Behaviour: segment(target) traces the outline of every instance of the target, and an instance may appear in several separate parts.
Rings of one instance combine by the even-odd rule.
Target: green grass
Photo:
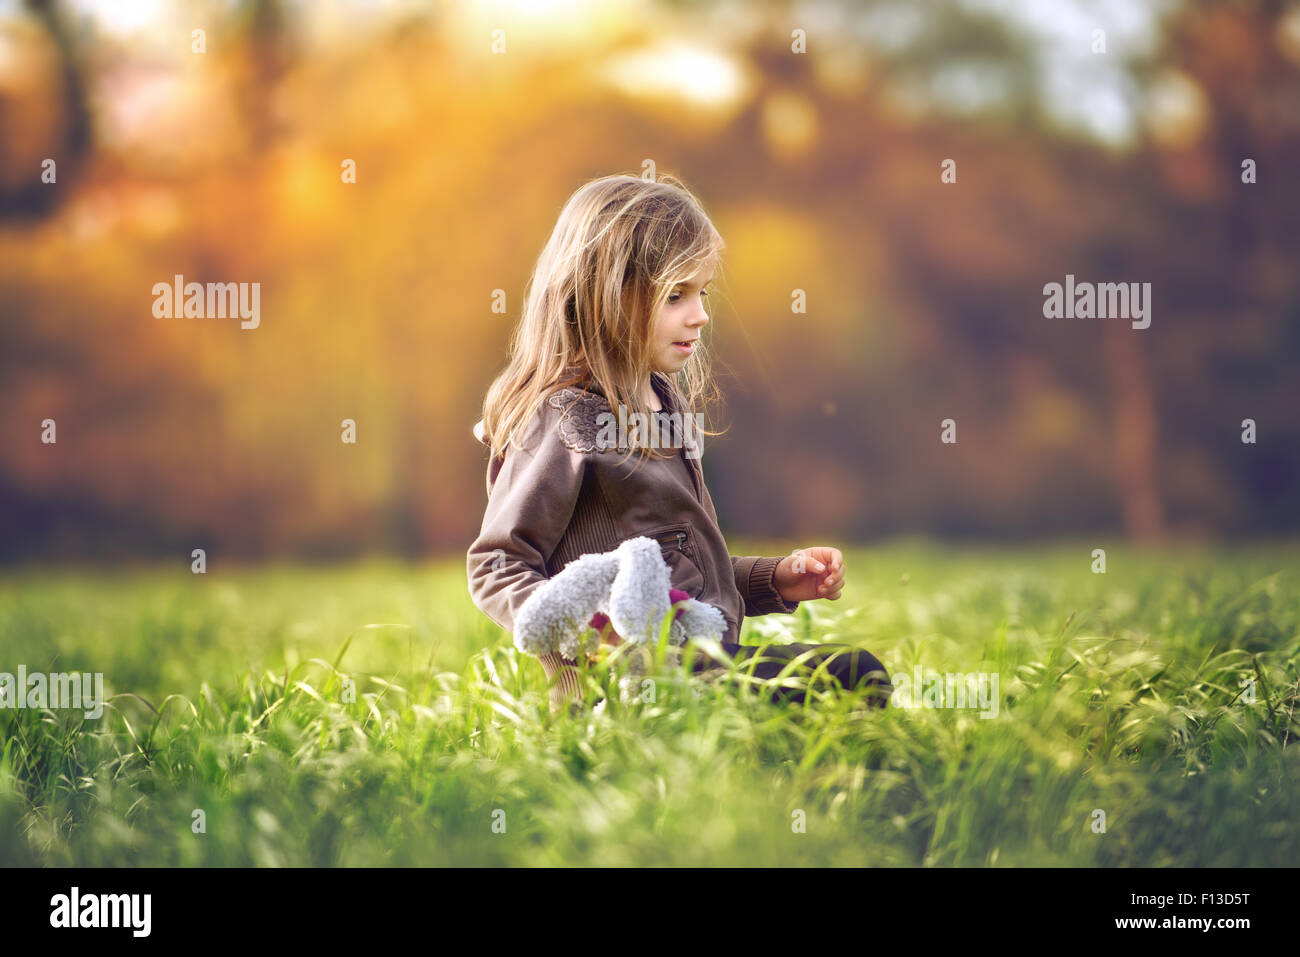
[[[543,670],[475,609],[466,592],[463,558],[418,566],[373,562],[337,567],[217,568],[195,577],[185,565],[124,570],[10,569],[0,574],[0,670],[103,672],[108,705],[95,722],[71,710],[0,709],[0,865],[887,865],[1278,866],[1300,860],[1300,715],[1300,546],[1264,546],[1190,554],[1109,549],[1107,575],[1091,574],[1090,544],[1019,550],[959,549],[904,543],[846,552],[848,584],[840,601],[805,603],[797,614],[746,620],[744,641],[840,641],[862,645],[898,672],[991,672],[1000,675],[1000,715],[983,720],[975,710],[867,708],[862,697],[830,690],[784,706],[720,682],[659,680],[655,703],[608,702],[602,714],[549,714]],[[1106,812],[1106,833],[1091,830],[1094,808]],[[615,676],[592,672],[593,687],[612,688]],[[342,701],[345,677],[355,682],[355,702]],[[1241,681],[1255,681],[1255,702],[1246,703]],[[204,811],[206,831],[192,830],[194,810]]]

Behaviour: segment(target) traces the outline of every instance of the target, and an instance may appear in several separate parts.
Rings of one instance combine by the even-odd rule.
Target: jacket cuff
[[[782,598],[775,585],[774,579],[775,571],[783,557],[755,557],[739,560],[750,565],[747,575],[748,587],[744,596],[747,615],[753,616],[774,613],[793,613],[799,606],[799,601],[788,602]]]

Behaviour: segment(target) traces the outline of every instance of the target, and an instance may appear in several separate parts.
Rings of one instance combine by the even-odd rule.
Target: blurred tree
[[[25,219],[45,217],[71,194],[93,145],[92,117],[87,100],[84,50],[79,48],[67,13],[53,0],[24,0],[24,6],[49,37],[57,68],[48,85],[39,79],[27,88],[39,92],[43,99],[48,99],[47,89],[57,90],[51,103],[41,105],[56,112],[59,120],[55,127],[60,131],[58,141],[47,144],[47,156],[56,159],[59,188],[52,188],[40,180],[40,167],[24,168],[15,181],[0,176],[0,218]],[[0,143],[19,141],[23,136],[22,122],[26,113],[3,108],[3,97],[0,93]],[[0,158],[6,151],[0,146]]]

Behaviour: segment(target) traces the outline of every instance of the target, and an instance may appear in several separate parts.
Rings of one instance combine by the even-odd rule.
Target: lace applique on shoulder
[[[559,435],[566,447],[579,452],[589,452],[597,450],[597,437],[600,430],[598,419],[601,413],[613,411],[604,397],[582,390],[567,387],[557,391],[548,400],[549,405],[562,411],[558,424]]]

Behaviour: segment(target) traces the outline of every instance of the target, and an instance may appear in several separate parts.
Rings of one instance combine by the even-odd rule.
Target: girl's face
[[[711,260],[690,280],[673,288],[656,321],[653,364],[655,371],[671,374],[680,370],[699,345],[699,338],[702,328],[709,319],[704,308],[704,300],[708,293],[705,287],[712,281],[716,263]]]

